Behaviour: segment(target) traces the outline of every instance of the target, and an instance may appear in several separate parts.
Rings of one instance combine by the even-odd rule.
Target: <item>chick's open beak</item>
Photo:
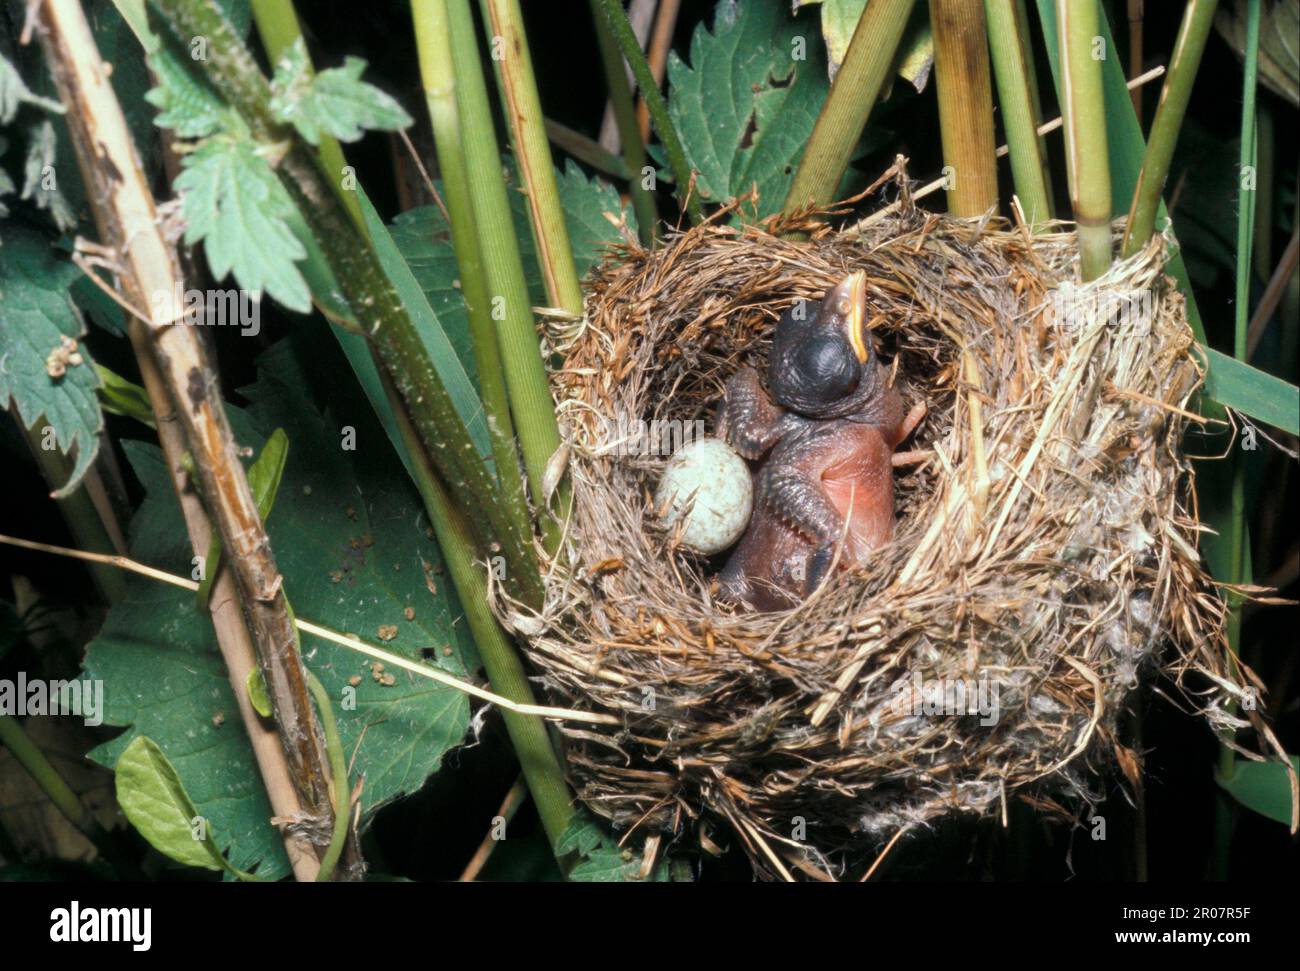
[[[870,356],[864,324],[866,305],[865,289],[866,285],[865,271],[858,270],[851,274],[834,289],[835,307],[843,321],[848,339],[859,361],[865,363]]]

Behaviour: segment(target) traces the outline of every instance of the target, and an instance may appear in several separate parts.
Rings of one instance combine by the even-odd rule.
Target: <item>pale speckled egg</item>
[[[655,495],[655,508],[662,511],[662,524],[671,529],[681,521],[680,544],[703,554],[717,553],[734,544],[743,533],[749,521],[753,504],[753,488],[751,474],[744,460],[723,441],[713,438],[696,440],[682,447],[669,459]]]

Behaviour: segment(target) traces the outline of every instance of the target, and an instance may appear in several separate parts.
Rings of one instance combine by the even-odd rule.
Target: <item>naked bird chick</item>
[[[747,529],[719,578],[723,597],[763,611],[789,608],[810,594],[828,573],[842,541],[838,564],[845,569],[864,565],[869,554],[891,539],[894,525],[892,454],[921,415],[904,415],[903,401],[875,352],[866,325],[865,274],[861,270],[848,276],[816,305],[795,304],[777,323],[769,358],[766,390],[755,369],[744,367],[729,380],[718,418],[718,435],[747,460],[761,461],[754,478],[754,511]]]

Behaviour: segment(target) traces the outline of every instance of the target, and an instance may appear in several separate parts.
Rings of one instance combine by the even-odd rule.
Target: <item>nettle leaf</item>
[[[8,231],[0,252],[0,408],[15,403],[24,426],[34,428],[44,419],[39,433],[44,448],[50,434],[61,453],[76,451],[74,466],[67,482],[53,494],[60,498],[75,489],[96,456],[103,419],[96,393],[100,379],[85,347],[75,343],[85,332],[68,292],[79,271],[71,264],[58,258],[41,234],[21,228]]]
[[[556,843],[555,852],[557,856],[573,854],[580,858],[569,872],[569,880],[583,882],[641,882],[640,871],[642,861],[639,855],[619,845],[611,832],[587,812],[580,809]],[[669,880],[669,865],[661,858],[654,867],[645,882],[665,882]]]
[[[222,127],[226,108],[211,88],[183,66],[170,49],[164,47],[154,51],[147,59],[159,84],[144,95],[144,100],[161,111],[154,119],[154,125],[175,131],[177,135],[186,138],[199,138],[212,134]]]
[[[411,658],[464,678],[476,671],[479,662],[420,503],[368,405],[313,346],[310,374],[299,363],[303,349],[284,341],[260,357],[258,383],[240,391],[252,404],[248,410],[227,406],[237,441],[260,451],[271,429],[283,428],[291,445],[267,531],[297,615],[365,639]],[[208,619],[198,614],[192,593],[134,577],[85,656],[86,676],[103,680],[106,722],[130,727],[122,736],[92,751],[91,758],[110,766],[134,738],[147,734],[165,750],[199,813],[209,820],[218,845],[233,865],[272,879],[290,872],[246,737],[240,725],[235,698]],[[365,784],[361,799],[366,820],[379,806],[418,788],[465,735],[469,722],[469,701],[456,690],[397,671],[376,671],[367,658],[303,634],[303,657],[334,699],[344,748]],[[154,446],[126,441],[126,457],[148,492],[132,523],[131,556],[190,577],[194,560],[162,455]],[[329,391],[332,414],[322,414],[308,394],[317,380]]]
[[[181,864],[213,870],[222,870],[228,865],[215,844],[208,827],[192,803],[173,767],[159,746],[148,737],[137,736],[124,750],[114,766],[116,798],[119,806],[134,828],[158,851]]]
[[[360,78],[366,67],[365,59],[349,56],[340,67],[313,73],[303,39],[299,37],[283,54],[276,66],[272,87],[271,109],[280,120],[293,125],[308,142],[319,146],[322,135],[330,135],[345,143],[359,140],[366,130],[399,130],[412,124],[411,117],[394,98]]]
[[[794,0],[795,9],[820,5],[822,35],[826,44],[829,76],[833,79],[844,59],[860,18],[869,0]],[[924,90],[933,66],[933,36],[927,19],[916,19],[902,39],[894,67],[898,75],[908,81],[919,92]]]
[[[76,227],[77,220],[71,205],[60,190],[55,175],[56,169],[57,141],[53,125],[46,120],[31,127],[28,143],[28,152],[24,167],[24,183],[20,199],[32,201],[38,209],[48,211],[56,226],[61,232]]]
[[[669,113],[683,141],[689,164],[698,172],[697,189],[705,201],[723,202],[758,187],[759,217],[779,211],[829,88],[819,35],[807,19],[793,20],[783,4],[723,0],[716,9],[712,33],[701,23],[692,38],[689,65],[674,53],[669,59]]]
[[[478,386],[464,297],[459,287],[459,272],[451,242],[450,229],[439,208],[431,204],[404,212],[395,219],[391,228],[392,237],[420,285],[467,371]],[[562,173],[557,173],[557,185],[578,273],[583,277],[600,261],[608,247],[623,241],[616,223],[624,221],[634,236],[637,222],[629,207],[623,206],[614,187],[598,179],[590,179],[570,160]],[[542,305],[547,300],[530,227],[526,199],[520,191],[508,192],[515,232],[533,304]]]
[[[185,243],[192,246],[202,240],[212,274],[218,281],[232,273],[239,285],[258,299],[264,291],[288,308],[306,314],[311,308],[310,292],[296,262],[306,257],[306,250],[287,225],[294,205],[266,159],[260,155],[254,142],[237,136],[214,135],[184,158],[184,170],[176,179],[175,188],[182,193],[183,212],[186,222]]]

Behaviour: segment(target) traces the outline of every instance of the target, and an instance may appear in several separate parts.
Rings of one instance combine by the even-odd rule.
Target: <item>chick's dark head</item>
[[[768,383],[774,399],[785,408],[811,418],[839,417],[857,410],[860,398],[868,392],[875,366],[874,353],[865,318],[865,272],[856,271],[827,293],[820,303],[812,306],[800,303],[787,310],[776,326],[769,361]]]

